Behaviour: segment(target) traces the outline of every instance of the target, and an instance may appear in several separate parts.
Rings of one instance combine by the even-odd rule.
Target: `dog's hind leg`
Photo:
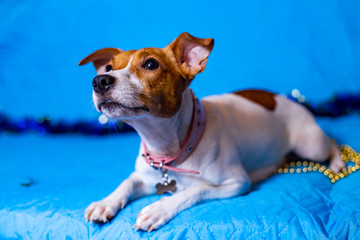
[[[301,158],[311,160],[317,162],[323,162],[330,159],[330,164],[329,168],[335,173],[338,173],[341,169],[345,167],[345,163],[342,161],[340,151],[334,142],[329,139],[318,125],[314,122],[301,130],[293,140],[292,147],[292,151]]]
[[[345,162],[341,159],[341,155],[340,150],[336,144],[334,143],[336,142],[331,142],[330,153],[330,168],[333,172],[338,173],[341,169],[345,167]]]

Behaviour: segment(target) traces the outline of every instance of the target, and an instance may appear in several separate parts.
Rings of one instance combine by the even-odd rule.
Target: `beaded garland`
[[[346,167],[342,169],[339,173],[335,173],[325,165],[311,161],[294,161],[284,164],[284,166],[277,169],[277,170],[274,172],[278,174],[289,173],[291,174],[294,173],[319,172],[327,176],[330,180],[332,184],[339,180],[360,169],[360,154],[358,153],[349,146],[345,145],[340,146],[342,160],[346,163]]]

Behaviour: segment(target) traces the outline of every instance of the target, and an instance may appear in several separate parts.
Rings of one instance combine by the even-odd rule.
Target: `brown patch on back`
[[[261,90],[244,90],[240,91],[234,92],[234,94],[238,95],[256,103],[262,106],[268,110],[270,111],[274,111],[276,107],[276,102],[275,98],[276,94],[269,92]]]

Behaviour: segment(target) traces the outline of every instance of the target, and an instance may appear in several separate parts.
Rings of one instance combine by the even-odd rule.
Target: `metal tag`
[[[170,191],[174,193],[177,189],[176,185],[176,181],[172,179],[170,183],[166,182],[162,183],[164,184],[158,183],[157,182],[156,187],[157,191],[156,194],[158,195],[162,195],[162,194]]]

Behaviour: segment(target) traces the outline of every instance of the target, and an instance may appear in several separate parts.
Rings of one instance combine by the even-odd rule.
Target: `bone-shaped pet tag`
[[[162,195],[162,194],[170,191],[174,193],[177,189],[176,185],[176,181],[172,179],[170,183],[164,182],[163,184],[159,183],[156,184],[156,188],[157,190],[156,194],[158,195]]]

